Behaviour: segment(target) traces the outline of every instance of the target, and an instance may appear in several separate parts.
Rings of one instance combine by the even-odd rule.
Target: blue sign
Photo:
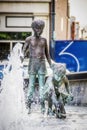
[[[87,41],[85,40],[77,40],[73,41],[67,40],[69,41],[55,41],[54,56],[54,61],[57,62],[65,63],[68,70],[72,72],[76,72],[87,71]]]
[[[0,79],[3,79],[3,73],[4,65],[0,65]]]

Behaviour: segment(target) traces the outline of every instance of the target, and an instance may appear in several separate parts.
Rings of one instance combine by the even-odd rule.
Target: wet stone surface
[[[27,118],[25,118],[19,122],[17,123],[17,127],[18,129],[17,130],[36,130],[34,129],[39,130],[87,130],[87,107],[79,106],[71,105],[73,106],[67,105],[65,106],[66,112],[66,119],[59,119],[54,116],[47,116],[47,104],[46,107],[46,111],[44,115],[42,113],[41,115],[40,106],[37,101],[37,104],[33,103],[32,105],[32,109],[31,114],[28,115]],[[27,97],[27,88],[23,91],[25,91],[25,97]],[[34,95],[38,97],[38,93],[37,95]],[[12,125],[14,125],[13,123]],[[12,128],[11,130],[13,130]],[[13,129],[15,130],[17,129]]]
[[[47,116],[47,104],[46,107],[46,111],[44,115],[42,115],[40,109],[40,105],[38,104],[32,104],[32,109],[31,114],[28,115],[28,119],[24,121],[24,125],[23,125],[25,129],[23,130],[36,130],[34,129],[41,130],[52,130],[50,129],[55,130],[87,130],[87,107],[79,106],[71,105],[67,105],[65,106],[66,112],[66,119],[59,119],[54,116]],[[27,88],[25,88],[25,97],[27,97]],[[35,97],[37,96],[38,99],[38,94],[36,94]]]
[[[43,116],[40,111],[40,106],[36,104],[33,104],[32,107],[32,111],[27,120],[23,122],[25,123],[24,124],[25,130],[29,130],[27,129],[33,130],[37,129],[38,130],[52,130],[50,129],[57,130],[87,130],[87,107],[70,106],[65,106],[66,111],[67,115],[66,119],[57,119],[56,117],[52,116],[47,116],[46,112]]]

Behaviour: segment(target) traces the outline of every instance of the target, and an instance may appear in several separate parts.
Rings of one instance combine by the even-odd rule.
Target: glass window
[[[28,36],[31,36],[32,32],[0,32],[0,40],[26,40],[24,39]]]
[[[0,59],[1,61],[7,59],[8,55],[9,53],[10,55],[10,43],[0,43]]]

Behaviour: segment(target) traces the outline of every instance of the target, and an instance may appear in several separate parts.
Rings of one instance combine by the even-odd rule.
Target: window
[[[6,16],[6,27],[15,28],[27,28],[31,27],[31,25],[33,17],[23,16]]]
[[[29,36],[33,33],[31,32],[0,32],[0,41],[1,39],[0,44],[0,60],[3,61],[1,60],[6,60],[8,56],[9,55],[11,50],[17,42],[19,40],[23,42],[27,36]],[[3,40],[6,42],[1,41]]]
[[[9,53],[10,55],[10,43],[7,43],[3,42],[5,43],[0,43],[0,59],[1,61],[7,59],[8,55]]]
[[[31,32],[0,32],[0,40],[25,40],[26,37],[31,35],[33,33]]]

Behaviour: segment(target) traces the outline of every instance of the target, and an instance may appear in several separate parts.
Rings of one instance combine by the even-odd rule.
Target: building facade
[[[71,37],[69,36],[70,34],[70,29],[69,14],[69,7],[70,9],[69,4],[69,0],[55,0],[55,36],[56,40],[67,40]]]
[[[7,56],[10,52],[15,44],[15,43],[20,42],[24,43],[25,38],[33,33],[32,30],[31,25],[32,21],[36,19],[40,19],[44,20],[45,24],[44,33],[43,31],[43,36],[47,38],[48,44],[49,45],[51,38],[52,35],[54,35],[54,39],[57,40],[67,40],[69,36],[69,27],[68,29],[69,23],[69,5],[68,0],[0,0],[0,59],[2,60],[7,58]]]
[[[8,54],[8,52],[9,54],[13,47],[16,42],[22,42],[24,43],[25,38],[33,33],[31,28],[31,24],[33,20],[37,19],[41,19],[44,20],[45,24],[45,28],[43,34],[43,36],[47,38],[48,42],[49,40],[49,30],[50,16],[49,12],[50,8],[50,4],[51,0],[14,0],[0,0],[0,53],[2,59],[7,57]]]

